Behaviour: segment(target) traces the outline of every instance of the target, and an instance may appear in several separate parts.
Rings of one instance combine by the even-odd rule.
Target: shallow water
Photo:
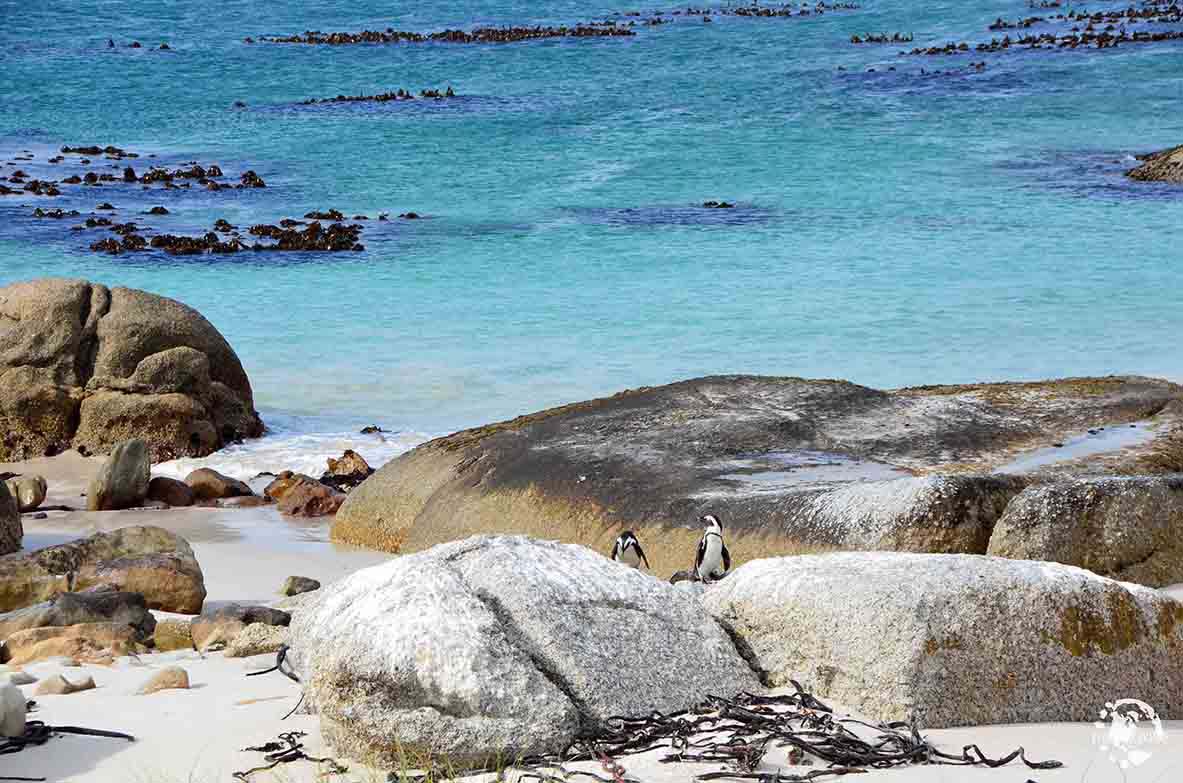
[[[253,2],[92,2],[69,5],[0,4],[0,154],[32,149],[36,160],[17,163],[31,173],[61,144],[114,144],[170,162],[217,162],[231,176],[252,168],[269,183],[265,190],[164,192],[114,185],[56,199],[0,197],[0,283],[48,273],[148,288],[195,305],[227,335],[248,368],[263,415],[283,430],[259,449],[299,449],[301,433],[332,440],[372,422],[403,433],[437,433],[641,384],[730,371],[848,378],[875,386],[1125,372],[1182,376],[1183,288],[1177,285],[1178,249],[1164,233],[1183,216],[1183,189],[1133,183],[1120,177],[1135,153],[1182,143],[1183,43],[1120,47],[1116,50],[904,58],[895,46],[852,46],[852,33],[912,31],[915,47],[959,39],[987,40],[992,19],[1030,15],[1022,0],[924,3],[866,0],[859,11],[802,18],[693,20],[640,30],[636,38],[467,46],[445,44],[325,47],[243,44],[244,35],[392,27],[424,31],[481,24],[577,23],[629,8],[613,2],[491,0],[391,6],[372,2],[270,3],[262,16]],[[155,253],[108,257],[86,249],[100,232],[69,233],[67,222],[30,218],[34,205],[91,210],[101,200],[120,206],[120,216],[163,231],[198,230],[221,216],[242,227],[332,206],[350,214],[415,210],[429,219],[364,224],[365,253],[170,257]],[[305,98],[451,85],[462,97],[454,101],[298,106]],[[732,201],[736,210],[701,210],[707,199]],[[137,214],[158,203],[173,213],[159,218]],[[82,169],[74,157],[58,169]]]

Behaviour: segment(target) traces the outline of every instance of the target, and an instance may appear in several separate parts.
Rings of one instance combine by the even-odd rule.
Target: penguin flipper
[[[644,564],[647,570],[652,570],[647,560],[647,558],[638,540],[635,544],[637,553]]]
[[[721,544],[721,549],[723,565],[723,573],[725,574],[729,572],[731,568],[731,560],[729,552],[725,544]]]
[[[620,547],[621,543],[619,537],[614,543],[610,554],[609,559],[616,561],[620,553]]]

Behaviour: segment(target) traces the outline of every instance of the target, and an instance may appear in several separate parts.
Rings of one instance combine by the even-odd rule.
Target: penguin
[[[701,581],[707,582],[722,578],[729,572],[731,563],[729,552],[723,540],[723,526],[716,516],[708,514],[701,517],[699,521],[705,524],[707,528],[702,537],[697,552],[695,566],[695,573]]]
[[[615,540],[610,556],[612,560],[629,566],[635,569],[639,569],[643,561],[646,570],[651,568],[638,540],[632,531],[625,531]]]

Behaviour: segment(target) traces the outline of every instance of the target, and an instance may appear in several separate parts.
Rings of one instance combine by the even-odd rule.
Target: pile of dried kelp
[[[796,693],[772,696],[741,694],[733,699],[714,697],[692,710],[667,715],[659,713],[637,718],[610,718],[596,738],[578,741],[563,754],[525,759],[515,767],[524,771],[521,779],[549,783],[577,775],[612,783],[630,780],[614,761],[620,757],[663,748],[671,750],[659,760],[665,762],[725,763],[729,769],[696,776],[699,781],[730,780],[757,781],[761,783],[788,783],[913,764],[930,764],[999,767],[1018,759],[1031,769],[1054,769],[1063,765],[1057,761],[1030,762],[1021,747],[1001,758],[989,758],[975,745],[965,746],[959,755],[940,751],[920,734],[916,724],[901,722],[875,724],[835,716],[833,710],[793,682]],[[771,747],[788,747],[789,764],[805,766],[819,760],[828,766],[798,773],[783,769],[764,771],[756,769]],[[567,770],[564,765],[580,761],[598,761],[609,776]]]

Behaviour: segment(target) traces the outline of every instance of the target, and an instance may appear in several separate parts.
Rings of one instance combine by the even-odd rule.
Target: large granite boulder
[[[996,525],[989,546],[988,554],[1021,559],[1044,560],[1079,566],[1111,578],[1159,587],[1183,582],[1183,474],[1157,477],[1112,477],[1061,481],[1030,487],[1016,497]]]
[[[119,510],[140,506],[146,498],[148,493],[151,466],[149,448],[143,440],[133,439],[116,445],[96,475],[89,483],[87,491],[87,509],[91,511]]]
[[[1166,718],[1183,718],[1183,605],[1155,590],[1115,581],[1066,565],[980,556],[877,552],[800,556],[752,561],[705,591],[702,601],[709,612],[733,634],[750,662],[772,686],[793,679],[855,711],[879,720],[916,720],[925,728],[997,723],[1094,720],[1100,707],[1117,698],[1141,698]]]
[[[72,446],[85,453],[106,453],[119,442],[138,437],[148,442],[154,462],[185,456],[204,456],[233,441],[262,434],[263,426],[253,406],[252,389],[237,356],[216,328],[196,311],[171,299],[132,289],[111,288],[81,280],[46,278],[8,285],[0,290],[0,429],[0,460],[16,460],[58,453]]]
[[[17,500],[4,482],[0,482],[0,556],[20,550],[23,536],[23,527]]]
[[[1137,156],[1141,164],[1126,172],[1126,176],[1136,180],[1178,183],[1183,183],[1183,145],[1151,153]]]
[[[1135,376],[1042,382],[933,387],[883,391],[837,381],[723,375],[628,392],[553,409],[435,439],[391,461],[350,493],[331,526],[335,540],[404,553],[480,532],[529,534],[578,543],[606,553],[621,530],[634,530],[644,544],[659,536],[662,546],[645,546],[654,571],[664,575],[690,566],[700,534],[697,516],[711,512],[724,520],[730,549],[736,560],[866,543],[862,523],[939,518],[944,532],[930,536],[914,526],[903,537],[871,536],[871,545],[954,551],[984,552],[989,528],[1011,486],[987,479],[886,484],[876,489],[859,489],[852,484],[932,474],[985,474],[1009,463],[1020,450],[1052,445],[1091,428],[1143,420],[1183,397],[1183,386]],[[879,492],[888,496],[895,515],[871,510],[847,529],[834,529],[824,508]],[[821,499],[817,495],[845,487],[851,492]]]
[[[581,547],[516,537],[479,537],[444,545],[364,570],[323,588],[292,620],[289,657],[302,679],[307,700],[321,717],[321,731],[338,752],[383,767],[397,767],[401,758],[431,754],[459,767],[527,754],[563,750],[574,738],[596,730],[610,717],[689,708],[711,694],[732,695],[759,685],[727,636],[691,595]]]
[[[76,593],[65,593],[42,603],[0,614],[0,642],[17,631],[35,628],[72,626],[85,623],[110,622],[128,626],[135,629],[137,641],[144,642],[153,637],[156,624],[155,618],[148,608],[145,600],[141,594],[104,589]]]
[[[206,593],[202,573],[191,548],[185,540],[162,528],[147,526],[134,526],[96,534],[87,538],[30,552],[21,552],[0,557],[0,611],[6,612],[46,601],[61,594],[100,586],[143,595],[149,608],[191,614],[199,614]]]
[[[128,625],[112,622],[95,622],[66,626],[51,626],[27,629],[11,633],[0,646],[0,662],[16,666],[37,661],[60,657],[71,658],[82,663],[97,663],[110,664],[114,658],[136,652],[139,643],[136,629]]]

